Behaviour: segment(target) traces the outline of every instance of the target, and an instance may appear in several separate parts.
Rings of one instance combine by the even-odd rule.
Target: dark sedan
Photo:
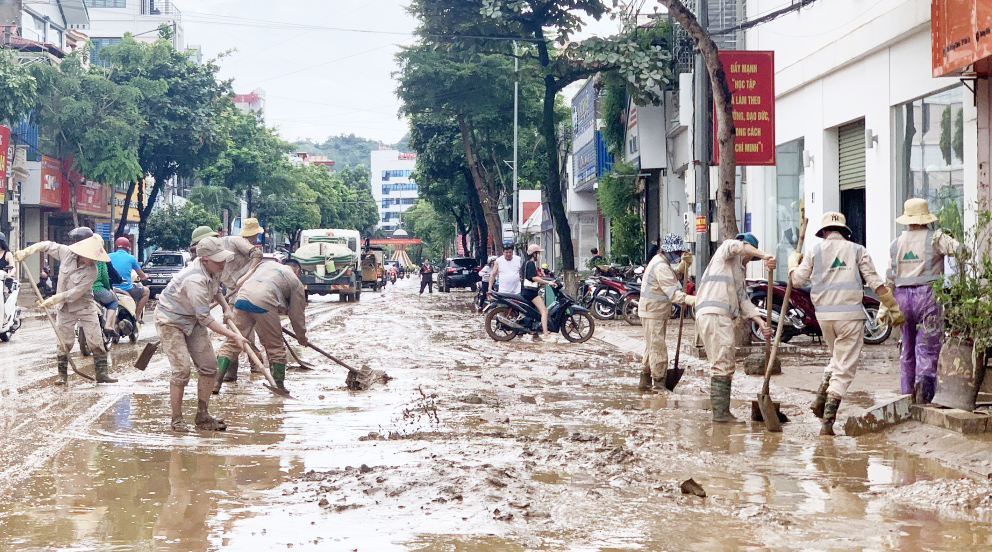
[[[439,291],[448,292],[453,288],[467,288],[474,289],[475,285],[479,280],[479,266],[476,259],[467,257],[446,258],[439,270],[437,278]]]
[[[145,263],[142,269],[148,277],[150,293],[152,298],[164,290],[174,276],[190,262],[191,256],[189,252],[181,251],[155,251]]]

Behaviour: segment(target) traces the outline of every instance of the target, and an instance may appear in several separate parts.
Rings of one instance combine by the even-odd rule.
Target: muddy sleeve
[[[77,283],[77,284],[67,288],[64,292],[64,299],[66,303],[71,303],[85,298],[87,295],[92,299],[93,289],[93,284],[91,279],[88,283]],[[72,282],[74,278],[70,278],[68,274],[64,275],[67,282]],[[59,277],[64,277],[61,273]],[[76,269],[81,270],[82,268]]]
[[[876,270],[873,262],[867,250],[865,250],[862,255],[860,260],[859,267],[864,283],[872,290],[885,285],[885,282]]]
[[[239,237],[236,239],[232,239],[230,242],[231,248],[237,253],[248,259],[261,258],[263,255],[262,251],[258,248],[254,247],[247,239]]]
[[[301,282],[293,282],[293,287],[289,299],[290,303],[288,311],[288,317],[296,335],[301,338],[305,338],[306,334],[305,312],[306,306],[306,296],[304,287]]]
[[[953,256],[963,249],[962,244],[949,235],[943,232],[939,232],[934,239],[934,248],[937,253],[943,256]]]
[[[790,274],[790,278],[794,287],[800,287],[806,284],[810,277],[813,267],[813,255],[804,255],[803,259],[798,267]]]

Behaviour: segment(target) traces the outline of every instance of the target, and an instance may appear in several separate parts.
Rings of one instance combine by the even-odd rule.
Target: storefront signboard
[[[38,204],[42,206],[58,208],[62,208],[62,189],[63,187],[61,165],[57,159],[42,155],[40,163],[41,173],[40,192]]]
[[[734,145],[737,166],[772,166],[776,165],[775,134],[774,51],[736,51],[726,50],[718,53],[725,72],[733,103],[733,121],[736,133]],[[719,160],[719,147],[717,141],[717,119],[714,112],[714,165]]]
[[[981,60],[992,57],[992,3],[988,0],[931,0],[932,64],[932,77],[949,76],[967,69],[971,65]]]
[[[109,216],[110,212],[109,205],[108,186],[85,178],[80,174],[71,168],[72,159],[65,159],[64,163],[70,180],[75,184],[76,208],[78,213],[86,215],[101,216]],[[71,211],[71,187],[63,182],[62,199],[62,210]]]
[[[10,153],[10,138],[11,132],[9,128],[0,125],[0,204],[5,201],[8,171],[11,160]]]

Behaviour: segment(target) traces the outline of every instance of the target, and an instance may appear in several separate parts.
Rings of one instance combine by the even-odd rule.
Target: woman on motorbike
[[[93,286],[93,294],[96,301],[102,306],[106,308],[105,326],[103,330],[105,334],[112,337],[115,331],[114,329],[118,312],[119,305],[117,297],[113,291],[108,268],[108,263],[102,262],[97,262],[97,278]]]
[[[542,337],[545,339],[549,339],[551,335],[548,329],[548,311],[543,297],[540,293],[540,289],[542,285],[554,284],[552,280],[548,280],[543,277],[544,273],[538,268],[537,259],[538,254],[543,251],[539,245],[535,244],[531,244],[527,250],[527,260],[523,268],[523,286],[521,295],[534,304],[540,313],[543,332]]]
[[[4,271],[7,275],[3,282],[4,284],[5,292],[9,292],[15,274],[14,265],[15,261],[7,243],[7,239],[4,233],[0,232],[0,270]]]

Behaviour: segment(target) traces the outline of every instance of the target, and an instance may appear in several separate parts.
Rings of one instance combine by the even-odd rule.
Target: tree
[[[30,73],[25,66],[20,65],[9,50],[0,50],[0,123],[5,122],[9,124],[16,122],[35,105],[37,93],[37,84],[35,79]]]
[[[260,220],[264,222],[266,228],[280,232],[290,236],[296,236],[300,230],[319,227],[321,223],[321,210],[318,204],[318,194],[305,183],[300,182],[294,185],[288,193],[266,195],[260,198],[258,215]]]
[[[436,260],[444,257],[444,248],[455,238],[454,221],[451,217],[439,212],[428,202],[420,200],[404,213],[404,221],[411,234],[422,239],[426,255]]]
[[[205,225],[216,229],[221,223],[219,217],[206,211],[201,207],[191,202],[187,202],[181,206],[171,204],[155,210],[150,215],[146,225],[149,236],[149,243],[162,249],[171,250],[184,250],[188,248],[193,230],[198,226]]]
[[[371,152],[379,149],[381,142],[374,140],[358,137],[353,133],[349,135],[341,134],[337,136],[330,136],[320,144],[309,139],[297,141],[293,144],[297,151],[302,151],[316,155],[325,155],[335,162],[335,167],[339,170],[345,168],[359,166],[369,167],[371,160]],[[394,146],[401,151],[407,151],[402,140]]]
[[[80,57],[83,53],[74,53],[64,59],[61,65],[35,64],[33,70],[38,86],[36,117],[42,139],[41,149],[60,160],[71,159],[71,168],[83,178],[106,184],[132,181],[141,178],[142,172],[138,157],[139,132],[146,122],[137,108],[143,96],[137,88],[112,82],[96,71],[84,69]],[[74,225],[79,226],[76,198],[76,187],[83,183],[72,177],[67,163],[62,162],[63,179],[68,183]]]
[[[229,83],[217,80],[218,67],[214,61],[200,63],[174,48],[167,28],[162,28],[159,39],[152,43],[140,42],[128,33],[119,44],[101,49],[101,58],[111,62],[106,74],[113,83],[133,86],[141,91],[142,99],[138,104],[140,113],[145,123],[139,127],[138,159],[142,175],[150,175],[154,182],[146,205],[139,205],[140,213],[138,247],[142,251],[148,218],[165,183],[175,176],[192,176],[195,171],[210,164],[225,146],[219,122],[219,115],[228,99]],[[127,212],[137,181],[131,181],[123,211]],[[117,233],[123,233],[123,219]]]
[[[605,175],[600,179],[597,191],[597,198],[603,215],[610,218],[611,232],[611,256],[615,259],[625,259],[624,263],[641,262],[643,251],[643,230],[639,212],[640,200],[636,190],[637,167],[624,163],[617,163],[611,172]]]
[[[226,210],[230,213],[237,213],[240,206],[238,196],[227,187],[201,184],[192,188],[189,193],[188,199],[192,202],[204,208],[207,212],[219,214]]]

